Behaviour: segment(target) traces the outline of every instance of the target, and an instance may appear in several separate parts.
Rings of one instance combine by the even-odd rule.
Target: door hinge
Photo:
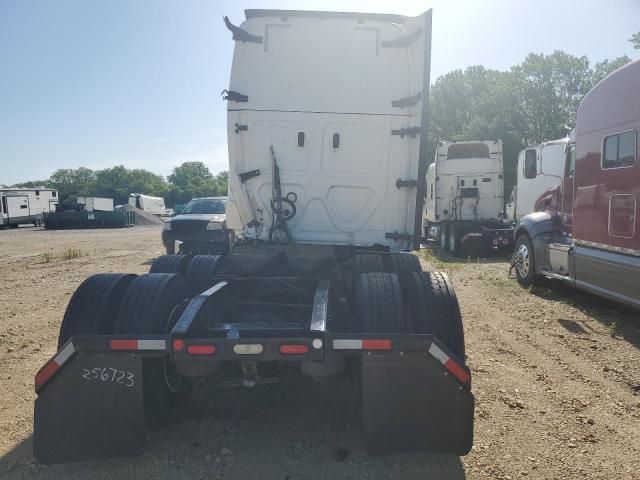
[[[397,130],[393,130],[391,131],[392,135],[398,135],[402,137],[400,138],[405,138],[403,137],[408,136],[414,137],[417,136],[420,132],[421,131],[421,127],[417,126],[418,127],[402,128]]]
[[[396,187],[399,189],[405,187],[410,187],[408,188],[416,187],[417,185],[417,180],[413,179],[405,180],[398,178],[396,182]]]
[[[248,102],[248,96],[235,91],[225,89],[221,93],[223,100],[234,101],[234,102],[243,103]]]
[[[261,170],[258,169],[250,171],[238,174],[240,180],[243,184],[247,181],[252,178],[260,175],[260,171]]]
[[[384,41],[381,42],[381,47],[385,48],[386,47],[399,47],[397,48],[409,46],[422,34],[422,29],[418,28],[417,30],[405,36],[402,36],[395,39],[394,40]]]
[[[224,21],[226,26],[232,33],[232,40],[237,41],[259,43],[263,43],[263,37],[250,34],[244,30],[232,24],[227,16],[224,16]]]
[[[236,123],[235,124],[235,133],[237,134],[241,131],[248,131],[248,125],[244,125]]]
[[[423,93],[419,92],[414,95],[396,100],[393,100],[391,103],[392,107],[401,108],[412,106],[416,104],[421,100],[422,94]]]

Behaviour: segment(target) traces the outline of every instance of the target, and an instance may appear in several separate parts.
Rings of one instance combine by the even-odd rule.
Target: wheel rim
[[[442,226],[440,228],[440,244],[442,248],[446,247],[446,233],[445,228],[446,227]]]
[[[521,278],[525,278],[529,275],[530,265],[529,253],[527,245],[521,244],[516,252],[515,264],[517,272]]]

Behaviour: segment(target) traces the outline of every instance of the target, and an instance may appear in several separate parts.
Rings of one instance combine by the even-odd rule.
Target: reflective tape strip
[[[363,349],[368,350],[392,350],[392,345],[391,340],[387,339],[364,339],[362,342]]]
[[[134,350],[159,350],[166,351],[166,340],[148,340],[126,339],[114,339],[110,341],[110,350],[127,350],[129,351]]]
[[[340,339],[333,339],[333,349],[339,350],[342,349],[352,350],[354,349],[358,350],[362,349],[363,340]]]
[[[443,365],[451,358],[434,343],[433,342],[429,348],[429,353],[442,363]]]
[[[40,369],[37,373],[34,381],[36,389],[37,389],[46,383],[75,352],[75,348],[72,342],[70,342],[61,350]]]
[[[53,360],[60,366],[70,358],[75,351],[75,348],[72,342],[69,342],[65,347],[54,356]]]
[[[390,339],[333,339],[333,349],[338,350],[392,350],[392,343]]]
[[[453,375],[463,384],[468,384],[470,377],[466,370],[455,361],[451,358],[441,349],[433,342],[429,348],[429,353],[435,358]]]
[[[138,349],[143,350],[166,350],[166,340],[138,340]]]

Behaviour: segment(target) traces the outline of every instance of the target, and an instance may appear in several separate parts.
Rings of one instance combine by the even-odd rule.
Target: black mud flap
[[[397,452],[423,451],[461,455],[468,453],[472,447],[473,435],[474,398],[468,388],[457,381],[442,365],[427,353],[405,352],[404,355],[373,354],[362,356],[362,410],[365,447],[369,453],[378,455]]]
[[[35,457],[43,464],[61,463],[83,459],[119,456],[140,455],[146,435],[143,402],[142,367],[141,358],[128,353],[85,353],[77,352],[39,391],[35,402],[33,447]]]

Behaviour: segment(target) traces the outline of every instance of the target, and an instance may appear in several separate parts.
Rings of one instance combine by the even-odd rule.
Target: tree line
[[[458,140],[481,139],[502,139],[505,169],[505,185],[507,189],[515,183],[515,170],[518,152],[528,146],[566,136],[575,124],[576,111],[581,100],[591,88],[611,72],[632,60],[626,56],[602,61],[591,65],[586,56],[576,57],[560,50],[548,55],[530,53],[523,62],[505,71],[487,69],[482,66],[472,66],[464,70],[456,70],[439,77],[433,85],[430,94],[431,113],[430,118],[430,160],[435,153],[436,139]],[[632,38],[635,48],[640,48],[640,33]]]
[[[202,161],[190,161],[177,166],[167,178],[144,169],[129,169],[121,165],[99,170],[94,170],[84,167],[73,169],[57,169],[47,180],[23,182],[12,186],[17,187],[27,187],[44,186],[58,190],[60,199],[73,204],[78,196],[92,196],[113,198],[116,204],[123,204],[128,202],[129,193],[138,193],[165,198],[166,205],[170,207],[187,202],[193,198],[211,196],[227,195],[228,170],[213,175]]]

